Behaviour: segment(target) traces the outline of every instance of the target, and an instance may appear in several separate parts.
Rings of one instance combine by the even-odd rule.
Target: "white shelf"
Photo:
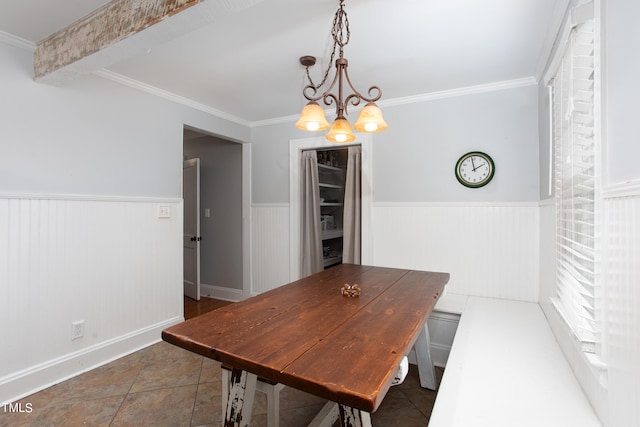
[[[323,259],[324,267],[326,267],[340,263],[342,261],[342,257],[341,256],[338,256],[336,257],[325,258]]]
[[[344,170],[340,168],[322,164],[318,164],[319,171],[321,169],[329,170],[330,171],[343,172]]]
[[[343,189],[344,187],[345,186],[325,183],[319,183],[319,187],[323,188],[338,189]]]
[[[322,239],[325,240],[341,237],[343,236],[343,230],[341,229],[335,229],[333,230],[328,230],[322,231]]]

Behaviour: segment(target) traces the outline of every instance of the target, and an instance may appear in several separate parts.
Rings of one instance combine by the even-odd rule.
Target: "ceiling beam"
[[[115,0],[96,10],[73,24],[51,35],[37,44],[34,56],[34,75],[36,81],[56,85],[60,85],[83,74],[87,74],[133,56],[145,53],[155,46],[199,28],[232,13],[245,9],[263,0],[242,0],[238,1],[218,0]]]

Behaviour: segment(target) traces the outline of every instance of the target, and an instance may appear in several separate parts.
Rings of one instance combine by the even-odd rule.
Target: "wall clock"
[[[483,152],[474,151],[464,154],[457,162],[455,168],[455,173],[456,177],[461,184],[467,187],[474,188],[479,188],[489,183],[493,178],[495,170],[495,166],[491,157]]]

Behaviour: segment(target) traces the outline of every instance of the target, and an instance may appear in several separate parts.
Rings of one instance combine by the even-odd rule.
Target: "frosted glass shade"
[[[337,118],[332,125],[329,131],[326,136],[327,140],[338,143],[346,143],[351,142],[355,140],[355,136],[351,129],[349,122],[343,118]]]
[[[385,130],[388,126],[383,118],[381,109],[373,102],[369,102],[364,107],[359,114],[357,122],[354,125],[355,130],[361,132],[377,132]]]
[[[310,131],[319,131],[328,129],[330,126],[325,116],[324,111],[317,102],[311,101],[302,110],[300,117],[295,126],[300,129]]]

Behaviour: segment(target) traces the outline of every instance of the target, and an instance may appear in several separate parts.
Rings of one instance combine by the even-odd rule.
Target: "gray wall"
[[[640,87],[638,80],[640,73],[640,34],[637,21],[640,14],[640,2],[616,0],[606,3],[606,16],[605,63],[606,81],[602,84],[606,94],[605,107],[607,117],[605,125],[606,136],[605,175],[607,183],[614,184],[640,179],[640,130],[638,126],[638,101],[640,97]]]
[[[186,141],[184,145],[184,153],[187,158],[201,158],[201,191],[200,212],[202,241],[201,246],[201,284],[218,286],[242,290],[242,149],[241,144],[227,141],[209,136]],[[205,217],[205,208],[209,208],[211,213],[209,218]]]
[[[15,193],[101,195],[115,196],[181,197],[182,153],[182,131],[185,124],[236,140],[249,141],[250,132],[248,128],[96,76],[85,76],[62,87],[53,87],[33,81],[33,52],[0,42],[0,81],[4,82],[0,98],[0,143],[2,147],[0,158],[0,192]]]
[[[388,130],[373,135],[373,202],[429,202],[486,201],[513,202],[539,200],[538,97],[536,84],[519,87],[383,108],[385,119],[389,124]],[[285,203],[289,201],[289,140],[320,135],[297,130],[292,122],[260,127],[252,129],[252,197],[254,203]],[[454,166],[460,156],[471,150],[483,151],[491,155],[496,164],[496,173],[492,182],[482,189],[469,189],[459,184],[454,176]]]
[[[385,119],[391,126],[387,131],[374,136],[374,200],[380,202],[423,202],[496,201],[509,202],[538,200],[538,145],[537,122],[537,89],[534,85],[443,99],[384,109]],[[454,167],[459,157],[465,153],[474,150],[485,152],[493,158],[496,168],[494,179],[485,187],[478,189],[470,189],[458,184],[454,174]]]
[[[540,163],[539,167],[540,171],[540,199],[543,200],[552,197],[555,190],[552,188],[550,189],[550,171],[553,167],[550,158],[550,146],[551,142],[550,127],[551,126],[549,118],[550,110],[549,102],[550,98],[548,89],[546,85],[540,84],[538,89],[539,97],[538,119],[539,123],[539,155]]]

